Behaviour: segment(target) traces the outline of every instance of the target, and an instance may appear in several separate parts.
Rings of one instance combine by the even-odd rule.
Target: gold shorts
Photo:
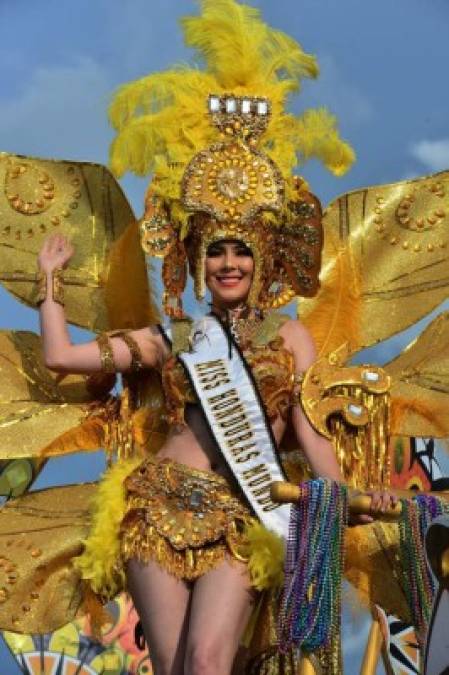
[[[225,478],[214,473],[198,470],[166,459],[158,463],[151,459],[146,459],[125,480],[127,505],[120,532],[121,558],[123,562],[135,558],[143,562],[154,561],[170,573],[185,580],[193,580],[215,567],[228,556],[240,560],[247,561],[239,552],[246,542],[244,531],[245,525],[255,522],[247,506],[234,494]]]

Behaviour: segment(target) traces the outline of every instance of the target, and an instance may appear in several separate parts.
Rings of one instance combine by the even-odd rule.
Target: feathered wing
[[[328,354],[347,342],[351,354],[379,342],[403,330],[417,321],[437,306],[449,295],[449,171],[431,176],[350,192],[333,201],[325,211],[323,219],[325,241],[323,254],[324,264],[321,276],[321,290],[316,298],[301,299],[299,303],[299,316],[310,330],[316,341],[320,355]]]

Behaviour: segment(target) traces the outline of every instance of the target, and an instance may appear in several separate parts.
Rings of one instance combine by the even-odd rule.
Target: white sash
[[[185,367],[203,410],[211,431],[223,455],[255,513],[266,527],[287,539],[290,511],[290,506],[276,504],[270,498],[270,484],[274,481],[286,480],[277,453],[276,443],[250,371],[234,341],[228,336],[217,318],[209,316],[192,324],[191,351],[179,353],[178,357]]]

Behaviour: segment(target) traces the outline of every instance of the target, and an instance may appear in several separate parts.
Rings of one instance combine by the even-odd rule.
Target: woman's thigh
[[[246,566],[238,561],[223,561],[223,563],[197,580],[192,593],[186,660],[186,672],[230,673],[240,640],[250,616],[255,600],[255,593],[251,588]]]
[[[180,675],[184,672],[183,668],[187,633],[190,597],[190,590],[186,583],[169,574],[156,563],[152,562],[144,564],[133,559],[127,563],[127,579],[128,589],[140,618],[156,675],[160,672],[172,675]]]

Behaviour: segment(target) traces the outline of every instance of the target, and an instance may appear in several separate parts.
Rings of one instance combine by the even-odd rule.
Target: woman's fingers
[[[367,494],[371,496],[371,512],[386,512],[389,508],[393,507],[397,504],[398,500],[397,496],[393,494],[388,492],[374,491],[368,491]]]
[[[45,239],[38,257],[38,261],[40,268],[44,271],[48,272],[58,267],[65,267],[75,252],[73,246],[67,237],[59,233],[54,233]]]

